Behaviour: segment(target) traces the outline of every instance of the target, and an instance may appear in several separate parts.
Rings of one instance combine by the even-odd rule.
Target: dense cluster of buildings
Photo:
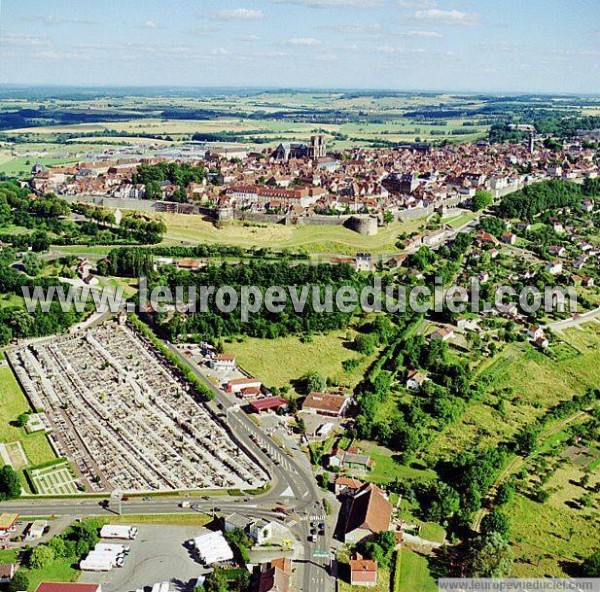
[[[257,153],[238,148],[234,151],[212,148],[192,163],[205,166],[210,172],[202,183],[190,183],[185,189],[189,205],[174,205],[175,210],[193,212],[196,205],[250,212],[306,216],[317,214],[378,213],[388,209],[394,212],[442,204],[449,200],[459,203],[472,198],[477,190],[490,190],[498,196],[518,189],[529,183],[550,178],[578,179],[598,176],[594,150],[585,148],[581,139],[566,144],[561,151],[548,149],[531,141],[526,144],[490,144],[486,142],[438,147],[418,145],[386,149],[355,148],[344,152],[326,152],[325,137],[316,134],[309,143],[284,144]],[[138,165],[170,160],[162,156],[119,160],[106,159],[47,168],[37,165],[33,169],[32,188],[39,193],[53,191],[60,195],[144,199],[145,186],[132,183]],[[163,203],[167,204],[181,188],[166,180],[161,187]]]

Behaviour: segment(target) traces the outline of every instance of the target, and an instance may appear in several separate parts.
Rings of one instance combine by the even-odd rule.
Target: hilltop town
[[[195,213],[213,210],[216,219],[225,220],[233,218],[270,220],[254,214],[270,215],[273,222],[284,217],[309,224],[323,216],[331,217],[356,214],[378,216],[381,224],[384,220],[384,212],[391,212],[393,219],[408,219],[430,213],[433,209],[457,206],[474,198],[477,191],[489,191],[497,198],[536,182],[551,179],[583,180],[597,178],[598,170],[594,149],[585,147],[585,136],[565,143],[558,149],[544,147],[544,138],[534,139],[533,135],[523,144],[480,142],[439,147],[428,145],[400,146],[396,149],[354,149],[327,153],[325,136],[316,135],[307,143],[284,144],[259,152],[238,148],[208,148],[202,156],[197,145],[191,155],[182,150],[174,155],[133,159],[118,159],[118,153],[108,151],[96,160],[65,166],[33,166],[32,189],[40,194],[51,192],[76,200],[80,199],[108,206],[136,207],[134,200],[150,200],[157,211]],[[149,191],[147,184],[136,182],[138,167],[176,161],[204,169],[206,173],[200,182],[191,181],[184,187],[170,180],[161,181],[156,189]],[[377,232],[375,224],[368,232]]]

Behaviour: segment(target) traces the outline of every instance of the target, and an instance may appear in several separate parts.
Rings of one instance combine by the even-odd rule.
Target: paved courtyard
[[[193,559],[185,543],[199,533],[201,527],[191,526],[140,525],[137,540],[130,542],[131,552],[127,557],[122,568],[116,568],[107,573],[84,573],[79,582],[102,584],[102,592],[135,592],[138,588],[149,590],[156,582],[172,581],[172,589],[184,592],[190,592],[197,577],[209,571]]]

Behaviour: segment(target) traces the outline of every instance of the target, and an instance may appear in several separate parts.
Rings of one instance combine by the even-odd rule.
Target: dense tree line
[[[138,277],[149,272],[152,268],[154,257],[189,258],[214,258],[221,257],[225,258],[256,259],[266,260],[270,259],[283,260],[305,260],[309,256],[304,252],[297,252],[285,250],[275,252],[264,248],[244,248],[237,246],[214,244],[202,244],[193,246],[166,246],[144,247],[121,247],[111,250],[106,259],[99,262],[98,269],[100,275],[109,275],[127,277]]]
[[[579,207],[586,196],[597,195],[597,183],[588,183],[582,186],[573,182],[556,180],[552,180],[527,186],[523,190],[512,193],[504,197],[495,209],[500,217],[507,219],[519,219],[533,222],[537,216],[545,212],[565,207]]]
[[[72,559],[76,562],[88,555],[90,551],[100,540],[98,533],[98,528],[94,522],[83,521],[75,524],[70,527],[63,533],[53,537],[46,543],[38,545],[27,554],[26,561],[28,568],[36,570],[42,570],[48,567],[51,563],[57,559]]]
[[[394,450],[401,451],[406,458],[410,458],[429,443],[444,426],[457,419],[464,410],[465,404],[476,392],[471,383],[468,371],[463,365],[448,361],[448,345],[440,340],[427,340],[422,336],[409,335],[394,343],[393,350],[381,370],[361,383],[357,388],[357,398],[360,408],[355,427],[358,437],[373,439]],[[412,397],[410,402],[400,404],[397,413],[378,419],[378,409],[390,396],[392,379],[397,376],[403,377],[409,369],[414,368],[428,371],[430,379],[422,384],[420,392]]]
[[[156,287],[165,286],[171,289],[173,295],[178,285],[184,288],[195,287],[199,312],[202,296],[205,295],[204,312],[196,314],[165,313],[157,314],[155,320],[162,335],[175,341],[180,334],[197,334],[206,339],[217,340],[223,336],[246,335],[255,337],[272,338],[289,334],[302,334],[333,330],[346,327],[354,316],[354,312],[341,312],[334,304],[332,312],[320,311],[313,301],[313,286],[318,290],[319,304],[324,303],[328,291],[334,295],[341,286],[354,286],[359,293],[368,279],[358,274],[348,265],[312,265],[302,264],[292,265],[286,261],[274,262],[253,260],[243,265],[233,265],[225,263],[219,266],[209,265],[196,273],[169,267],[148,274],[148,286],[150,291]],[[297,313],[289,294],[281,312],[270,312],[263,306],[245,322],[240,319],[240,303],[230,312],[219,311],[216,305],[216,295],[221,287],[226,287],[240,295],[242,287],[254,286],[259,289],[263,297],[267,289],[273,286],[287,287],[294,286],[299,295],[303,288],[311,287],[302,313]],[[205,287],[214,287],[214,292],[207,294]]]
[[[52,302],[49,312],[44,312],[38,307],[34,312],[30,312],[18,306],[8,306],[0,309],[0,346],[6,345],[14,338],[22,338],[39,337],[63,332],[79,320],[81,315],[74,310],[62,311],[59,302]],[[14,252],[9,249],[0,252],[0,294],[13,294],[21,296],[23,288],[28,287],[31,293],[36,286],[47,289],[51,286],[60,284],[56,278],[47,277],[31,278],[15,270],[11,265],[15,260]]]
[[[538,134],[548,134],[561,138],[570,138],[575,137],[580,129],[590,130],[600,128],[600,116],[592,116],[574,117],[567,112],[555,113],[546,110],[528,109],[518,118],[518,123],[533,124]],[[529,136],[529,132],[511,128],[510,121],[493,123],[488,133],[489,142],[496,143],[506,142],[517,143],[526,140]]]

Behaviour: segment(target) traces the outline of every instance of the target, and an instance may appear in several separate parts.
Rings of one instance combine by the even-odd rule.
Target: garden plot
[[[31,469],[29,475],[36,492],[42,495],[65,495],[77,493],[78,489],[76,482],[67,463],[62,463],[51,466]]]
[[[224,423],[200,401],[154,346],[125,324],[109,323],[85,332],[25,347],[11,353],[11,362],[21,383],[38,408],[43,409],[52,429],[49,437],[57,453],[71,460],[82,485],[93,491],[109,491],[119,489],[127,491],[174,490],[209,488],[256,488],[267,483],[267,473],[238,447]]]
[[[13,469],[17,471],[27,466],[28,460],[22,445],[18,440],[14,442],[6,443],[0,443],[0,459],[3,464],[12,466]]]

